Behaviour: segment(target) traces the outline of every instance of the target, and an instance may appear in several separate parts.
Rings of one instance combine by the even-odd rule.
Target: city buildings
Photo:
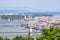
[[[30,21],[32,25],[32,29],[33,28],[41,30],[45,28],[49,28],[51,26],[55,26],[56,24],[59,25],[60,23],[60,16],[40,16],[32,18],[32,16],[30,15],[28,16],[26,16],[25,19],[26,20],[28,21],[28,25],[30,26]]]

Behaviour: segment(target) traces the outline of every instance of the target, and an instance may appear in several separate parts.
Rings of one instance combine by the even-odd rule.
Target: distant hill
[[[16,14],[17,15],[25,15],[32,14],[34,16],[52,16],[58,14],[60,15],[60,12],[30,12],[26,10],[0,10],[0,14],[4,14],[8,13],[6,14],[12,13],[12,15]]]

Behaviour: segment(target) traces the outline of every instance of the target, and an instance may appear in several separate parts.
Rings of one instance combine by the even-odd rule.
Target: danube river
[[[12,21],[0,20],[0,37],[4,37],[3,38],[7,37],[11,39],[16,36],[18,35],[19,36],[28,36],[29,30],[28,28],[22,27],[20,25],[26,22],[24,20],[16,21]],[[36,37],[34,36],[41,34],[37,32],[40,32],[38,31],[33,29],[33,30],[32,36]]]

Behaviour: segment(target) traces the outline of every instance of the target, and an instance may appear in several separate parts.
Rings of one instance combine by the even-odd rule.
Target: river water
[[[12,21],[0,20],[0,37],[4,37],[3,38],[7,37],[11,39],[16,36],[18,35],[19,36],[28,36],[29,30],[28,28],[23,27],[19,26],[23,23],[27,23],[23,20],[17,21]],[[31,36],[37,37],[35,36],[41,34],[37,32],[39,32],[39,31],[33,29],[33,34],[32,32],[33,35]],[[35,32],[37,33],[34,33]]]

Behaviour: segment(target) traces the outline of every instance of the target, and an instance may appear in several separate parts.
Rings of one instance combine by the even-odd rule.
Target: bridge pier
[[[10,17],[8,20],[9,21],[11,21]]]
[[[32,27],[30,27],[29,30],[29,34],[27,35],[32,36]]]
[[[1,17],[0,15],[0,19],[1,21]]]

